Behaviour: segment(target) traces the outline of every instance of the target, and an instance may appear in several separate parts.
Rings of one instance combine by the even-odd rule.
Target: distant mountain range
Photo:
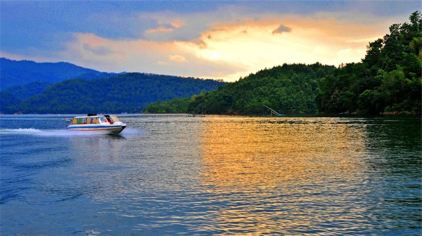
[[[2,90],[15,86],[25,85],[32,82],[50,83],[54,83],[69,79],[79,78],[90,79],[103,77],[110,74],[82,67],[69,63],[64,62],[50,63],[41,63],[25,60],[18,61],[5,58],[0,58],[0,90]]]
[[[63,62],[55,63],[39,63],[31,61],[17,61],[1,58],[0,69],[1,73],[0,80],[0,113],[100,113],[141,112],[149,103],[176,98],[189,97],[200,92],[214,90],[224,84],[218,81],[162,75],[139,73],[105,73]]]

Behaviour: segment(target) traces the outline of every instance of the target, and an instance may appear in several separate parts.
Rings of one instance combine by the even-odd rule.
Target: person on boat
[[[100,119],[102,123],[109,123],[109,122],[106,118],[102,117]]]
[[[113,122],[111,118],[106,116],[107,121],[111,124],[113,124]]]

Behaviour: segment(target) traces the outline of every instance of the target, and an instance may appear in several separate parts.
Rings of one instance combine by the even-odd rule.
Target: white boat
[[[67,127],[69,130],[76,131],[92,132],[104,134],[119,134],[122,130],[126,128],[126,124],[120,121],[116,116],[110,115],[105,115],[89,114],[85,116],[78,116],[71,119],[71,123]]]

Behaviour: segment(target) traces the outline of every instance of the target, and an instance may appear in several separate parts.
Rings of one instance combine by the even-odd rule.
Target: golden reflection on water
[[[362,158],[366,150],[364,127],[361,125],[342,123],[340,119],[334,117],[331,123],[325,117],[323,123],[317,118],[266,118],[233,118],[211,117],[204,123],[201,137],[202,169],[201,177],[204,185],[209,186],[208,191],[217,194],[231,202],[238,202],[233,206],[224,206],[216,212],[215,225],[219,225],[227,232],[279,232],[283,229],[298,229],[329,221],[329,217],[337,216],[335,220],[347,219],[349,215],[345,212],[357,212],[366,210],[352,205],[349,210],[341,204],[349,201],[353,202],[352,198],[358,199],[365,192],[350,194],[366,179],[365,162]],[[326,205],[323,212],[317,207]],[[308,202],[311,207],[306,207]]]
[[[202,143],[203,181],[219,187],[234,187],[243,189],[256,188],[271,188],[292,181],[297,184],[310,184],[323,181],[327,178],[338,177],[344,179],[353,178],[361,172],[363,162],[356,156],[365,151],[365,141],[362,129],[344,124],[338,124],[316,123],[312,124],[290,123],[277,123],[273,120],[264,121],[260,120],[237,121],[221,123],[217,121],[206,122],[203,127]]]

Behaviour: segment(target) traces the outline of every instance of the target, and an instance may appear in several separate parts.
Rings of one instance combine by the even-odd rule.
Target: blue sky
[[[390,24],[404,22],[411,12],[422,9],[420,1],[329,1],[324,1],[0,1],[0,52],[2,56],[18,59],[31,59],[41,61],[67,61],[91,68],[108,71],[135,71],[226,79],[233,80],[264,67],[296,62],[310,63],[318,61],[329,64],[357,61],[363,56],[367,42],[386,33]],[[274,29],[285,27],[292,30],[276,34]]]

